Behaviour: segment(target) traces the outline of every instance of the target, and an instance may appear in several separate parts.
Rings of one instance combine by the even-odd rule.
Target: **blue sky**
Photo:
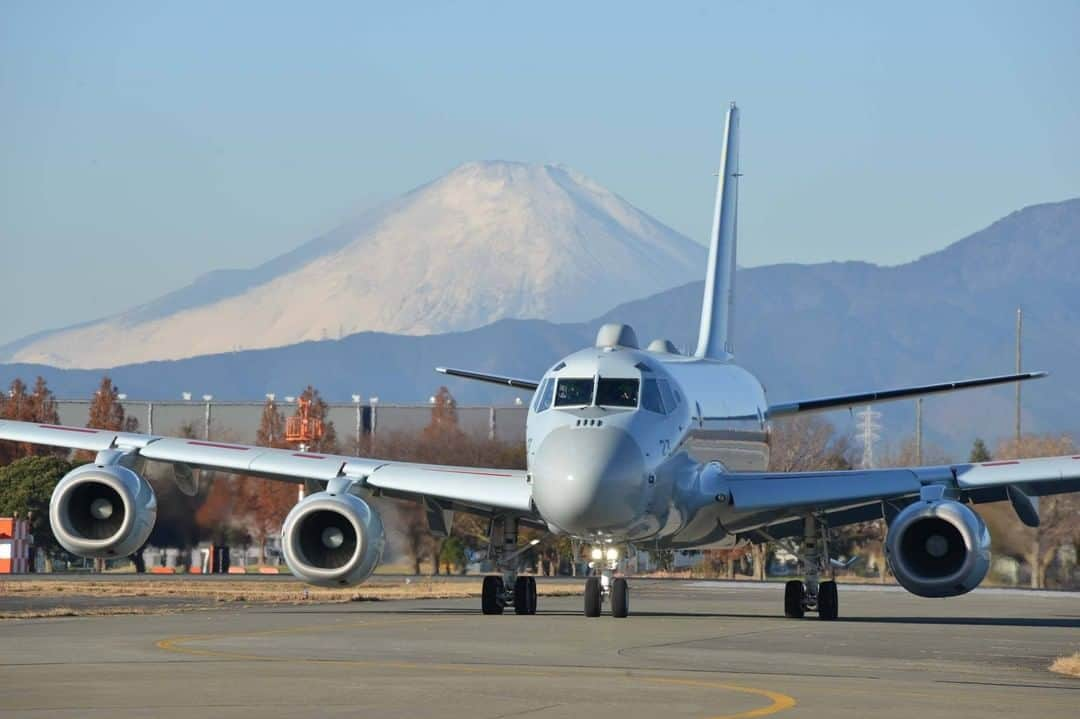
[[[266,3],[8,3],[0,5],[0,241],[6,268],[0,286],[0,340],[115,312],[186,283],[208,269],[254,265],[331,228],[343,218],[477,158],[569,163],[693,239],[706,240],[723,113],[732,98],[743,108],[740,260],[744,265],[859,258],[893,265],[933,251],[1021,206],[1080,196],[1080,2],[823,3]]]

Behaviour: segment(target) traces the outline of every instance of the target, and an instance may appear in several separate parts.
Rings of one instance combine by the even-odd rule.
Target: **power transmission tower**
[[[874,454],[874,445],[880,438],[881,427],[880,423],[881,413],[868,406],[856,413],[857,421],[857,429],[856,438],[858,442],[862,444],[863,452],[860,467],[866,469],[873,468],[875,463]]]

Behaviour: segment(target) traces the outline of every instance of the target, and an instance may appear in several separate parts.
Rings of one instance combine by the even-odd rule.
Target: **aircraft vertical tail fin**
[[[718,182],[698,342],[695,357],[717,359],[730,358],[733,354],[732,331],[734,308],[734,290],[736,259],[737,217],[737,201],[739,170],[738,149],[739,109],[732,103],[727,114],[720,168],[718,174]]]

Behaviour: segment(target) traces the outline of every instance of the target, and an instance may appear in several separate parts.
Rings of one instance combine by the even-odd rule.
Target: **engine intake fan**
[[[909,591],[922,597],[949,597],[966,593],[978,586],[987,574],[990,564],[990,535],[981,517],[962,503],[948,499],[937,499],[929,501],[919,501],[902,510],[890,524],[885,549],[889,564],[899,583]]]
[[[50,501],[50,524],[58,543],[69,552],[82,557],[121,557],[129,555],[145,543],[156,521],[157,507],[155,494],[149,483],[132,470],[119,465],[85,465],[70,472],[56,485]]]
[[[357,584],[368,578],[380,562],[385,541],[384,529],[378,513],[360,497],[347,493],[318,492],[303,499],[289,513],[282,527],[282,551],[287,564],[294,575],[309,583],[324,586],[339,586]]]

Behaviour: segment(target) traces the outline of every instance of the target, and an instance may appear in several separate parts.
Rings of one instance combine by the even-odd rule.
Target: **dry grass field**
[[[111,578],[105,581],[92,580],[0,581],[0,620],[38,617],[160,613],[227,603],[261,604],[341,603],[348,602],[411,599],[461,598],[479,596],[481,588],[481,577],[466,581],[447,581],[429,577],[392,578],[375,576],[360,586],[338,589],[308,586],[294,579],[272,579],[238,576],[219,579],[189,579],[143,575],[129,580]],[[52,607],[4,609],[1,601],[6,598],[31,602],[35,599],[48,598]],[[546,586],[541,582],[537,591],[543,596],[580,594],[580,587],[568,585]],[[89,604],[78,600],[86,597],[120,599],[105,606]],[[168,600],[167,604],[159,607],[141,600],[148,598]],[[72,597],[70,604],[55,605],[58,597]],[[131,604],[124,604],[123,598],[131,598]]]
[[[1061,657],[1055,660],[1050,667],[1050,670],[1058,673],[1080,678],[1080,651],[1071,656]]]

